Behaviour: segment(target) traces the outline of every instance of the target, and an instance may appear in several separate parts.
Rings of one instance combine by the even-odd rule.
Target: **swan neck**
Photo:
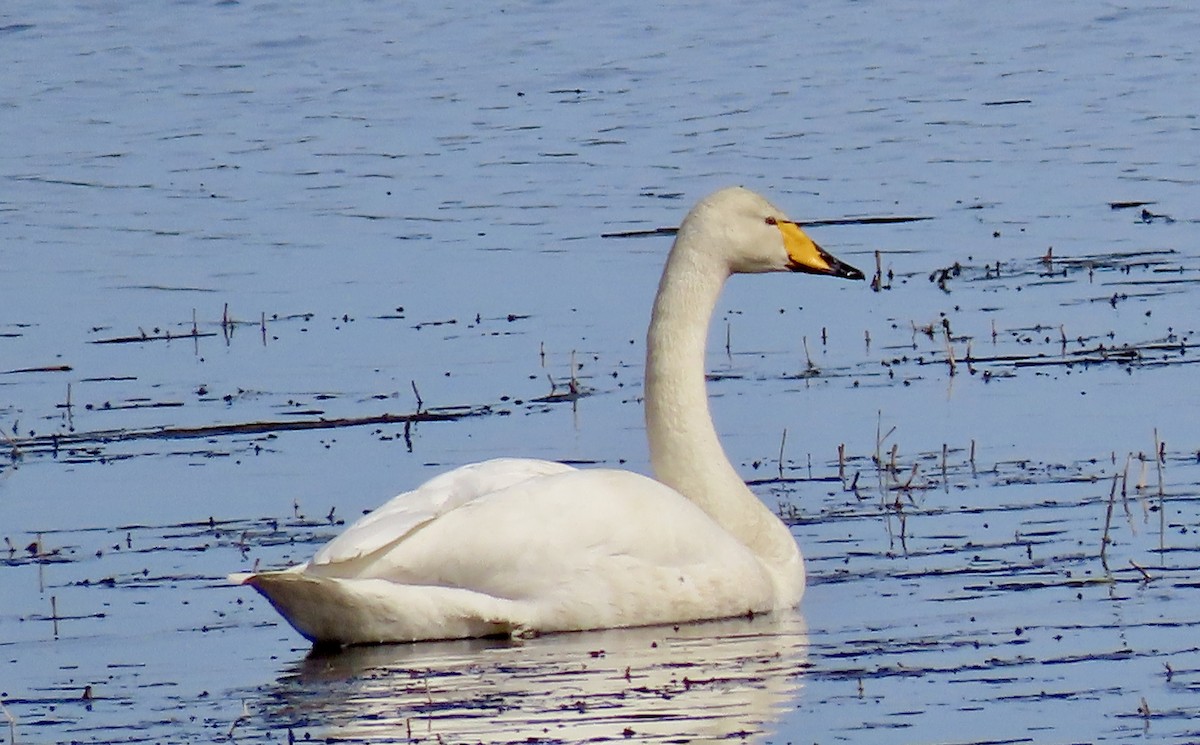
[[[699,260],[676,249],[671,253],[656,296],[647,340],[646,419],[651,459],[655,477],[707,509],[713,476],[727,482],[733,468],[720,444],[711,417],[706,393],[705,364],[708,327],[727,274],[714,267],[704,266]]]
[[[705,358],[709,325],[724,283],[731,273],[727,265],[710,257],[713,252],[698,251],[687,244],[694,236],[681,230],[661,279],[652,314],[647,341],[645,410],[651,460],[655,477],[695,503],[757,555],[784,586],[793,584],[801,569],[797,546],[789,531],[746,486],[722,448],[711,417],[706,390]],[[791,588],[781,587],[781,597]]]

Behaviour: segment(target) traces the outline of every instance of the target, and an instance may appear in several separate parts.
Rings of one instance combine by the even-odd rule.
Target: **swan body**
[[[654,478],[615,469],[580,469],[544,460],[504,458],[459,467],[383,504],[319,550],[309,562],[285,570],[231,575],[232,580],[255,587],[306,638],[320,644],[355,644],[541,633],[686,622],[768,612],[798,605],[806,582],[802,556],[788,528],[748,490],[720,446],[707,406],[704,360],[708,323],[725,280],[733,273],[797,271],[861,280],[862,273],[828,255],[764,198],[740,187],[718,191],[698,203],[683,221],[660,281],[647,338],[645,409]]]

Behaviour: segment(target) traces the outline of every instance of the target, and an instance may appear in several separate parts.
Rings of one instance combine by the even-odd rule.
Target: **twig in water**
[[[883,505],[886,507],[888,487],[888,481],[885,477],[885,466],[883,460],[882,450],[884,442],[896,431],[894,426],[885,434],[882,433],[882,411],[877,411],[877,426],[876,447],[874,459],[877,467],[877,477]]]
[[[802,339],[802,344],[806,359],[806,369],[804,375],[805,377],[814,376],[819,374],[819,368],[814,363],[809,352],[806,335]]]
[[[14,464],[22,459],[22,453],[17,443],[4,432],[0,430],[0,438],[9,449],[8,455],[10,462]],[[14,424],[14,430],[17,428]]]
[[[1161,560],[1165,562],[1165,530],[1166,526],[1165,515],[1165,500],[1163,466],[1165,451],[1165,445],[1160,441],[1157,428],[1154,428],[1155,454],[1155,459],[1157,474],[1159,510],[1159,553]]]
[[[883,289],[882,280],[881,251],[877,250],[874,253],[875,258],[876,270],[870,284],[871,289],[875,292],[879,292]]]
[[[16,745],[17,741],[16,734],[16,719],[8,710],[4,705],[2,701],[0,701],[0,713],[1,711],[9,724],[10,740],[11,745]]]
[[[784,450],[787,434],[787,428],[785,427],[782,432],[781,441],[779,449],[778,464],[778,473],[780,478],[783,479],[784,459]]]
[[[1129,561],[1130,565],[1140,573],[1143,577],[1143,581],[1148,583],[1153,579],[1151,575],[1143,568],[1131,559]]]
[[[38,575],[38,585],[39,593],[45,593],[45,561],[41,560],[43,549],[42,533],[37,532],[35,542],[31,547],[27,547],[27,551],[31,548],[35,559],[37,559]],[[57,638],[57,627],[54,634]],[[52,605],[54,600],[52,597]]]
[[[1121,491],[1122,502],[1129,528],[1135,536],[1137,533],[1137,523],[1133,518],[1129,503],[1128,482],[1129,469],[1132,462],[1133,454],[1127,453],[1126,460],[1120,476],[1122,486]],[[1143,511],[1143,523],[1149,523],[1149,509],[1143,495],[1139,492],[1138,499]]]
[[[1105,572],[1109,573],[1109,568],[1106,557],[1107,547],[1110,541],[1109,534],[1114,507],[1119,475],[1114,473],[1107,506],[1100,550],[1100,559]]]
[[[242,712],[234,719],[228,732],[228,737],[232,738],[235,730],[240,723],[250,719],[250,714],[245,700],[242,700]]]
[[[1158,482],[1158,492],[1160,497],[1164,496],[1164,484],[1163,465],[1165,465],[1165,443],[1159,439],[1157,428],[1154,428],[1154,435],[1156,446],[1156,454]]]

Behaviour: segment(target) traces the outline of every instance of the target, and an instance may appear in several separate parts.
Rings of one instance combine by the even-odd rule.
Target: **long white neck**
[[[706,251],[680,250],[680,242],[699,238],[696,234],[681,231],[660,281],[647,338],[645,413],[651,460],[655,477],[693,501],[759,557],[776,578],[783,606],[798,601],[803,585],[803,565],[794,539],[779,519],[749,490],[728,459],[720,443],[711,418],[706,391],[705,356],[709,322],[723,286],[730,273],[728,266]]]

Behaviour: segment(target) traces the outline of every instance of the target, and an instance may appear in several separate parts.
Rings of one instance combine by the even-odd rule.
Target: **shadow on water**
[[[802,617],[793,613],[688,625],[552,635],[526,641],[472,641],[352,648],[330,652],[313,651],[262,693],[253,706],[268,720],[314,736],[354,742],[423,741],[517,742],[625,740],[652,743],[741,740],[766,731],[801,686],[806,663],[807,635]]]

